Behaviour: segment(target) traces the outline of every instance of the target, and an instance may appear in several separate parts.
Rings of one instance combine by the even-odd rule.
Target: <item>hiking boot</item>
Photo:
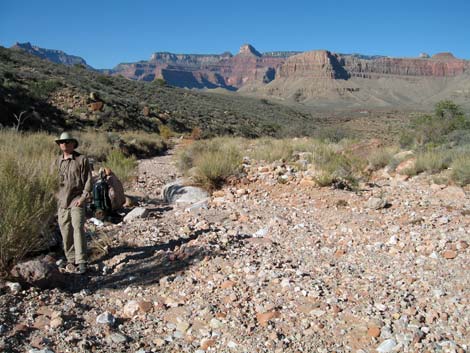
[[[60,260],[58,267],[59,271],[63,273],[71,273],[75,272],[75,267],[74,263],[63,260]]]
[[[85,263],[81,263],[78,265],[78,269],[77,273],[80,274],[85,274],[87,270],[87,267]]]

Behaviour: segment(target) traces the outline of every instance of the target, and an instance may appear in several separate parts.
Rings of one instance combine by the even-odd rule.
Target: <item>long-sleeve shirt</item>
[[[92,181],[91,168],[88,159],[83,155],[75,151],[69,158],[64,159],[63,155],[58,158],[57,162],[59,170],[59,190],[57,196],[59,208],[71,208],[74,202],[78,200],[84,201],[91,195],[92,187]]]

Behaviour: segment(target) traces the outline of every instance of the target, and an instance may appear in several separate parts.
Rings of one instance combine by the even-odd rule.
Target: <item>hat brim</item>
[[[78,140],[71,138],[73,139],[64,139],[60,140],[62,139],[55,140],[56,144],[59,145],[60,145],[61,142],[68,141],[73,141],[74,143],[74,148],[77,148],[79,144],[78,141]]]

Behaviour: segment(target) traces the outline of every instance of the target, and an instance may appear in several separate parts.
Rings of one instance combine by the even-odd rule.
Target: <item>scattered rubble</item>
[[[134,194],[139,194],[139,206],[147,211],[146,217],[129,219],[118,224],[105,223],[98,232],[112,244],[108,253],[92,264],[90,273],[83,277],[71,274],[68,289],[41,289],[34,287],[0,291],[0,350],[15,352],[240,352],[465,352],[469,350],[470,324],[468,290],[470,286],[469,265],[470,217],[461,210],[470,202],[469,192],[457,187],[434,187],[431,178],[423,175],[397,181],[393,175],[375,180],[374,186],[364,185],[356,192],[318,187],[306,182],[308,173],[279,162],[268,165],[245,160],[245,173],[240,180],[215,192],[208,198],[206,206],[194,209],[177,207],[167,203],[160,196],[166,184],[178,177],[169,155],[139,162],[140,177],[132,186]]]

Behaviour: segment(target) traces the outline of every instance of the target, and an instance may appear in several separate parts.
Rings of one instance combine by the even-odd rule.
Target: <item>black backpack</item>
[[[103,171],[100,175],[100,179],[94,184],[93,189],[93,208],[95,212],[95,216],[98,218],[103,218],[112,210],[111,203],[109,196],[109,188],[106,180],[106,176]]]

